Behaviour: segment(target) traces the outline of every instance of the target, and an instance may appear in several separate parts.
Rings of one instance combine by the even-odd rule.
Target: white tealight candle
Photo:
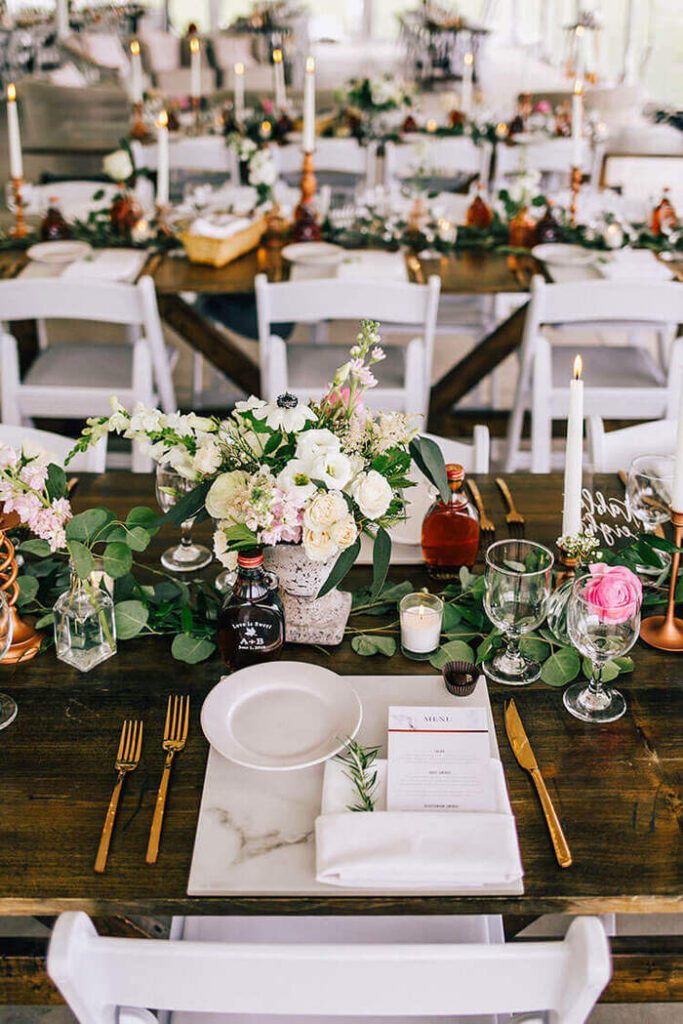
[[[286,98],[285,73],[283,57],[283,51],[279,48],[275,48],[272,53],[273,65],[274,87],[274,102],[276,111],[282,111],[286,106],[287,101]]]
[[[581,356],[577,355],[574,365],[574,379],[570,382],[565,459],[563,516],[562,523],[562,536],[572,536],[581,532],[581,505],[583,458],[583,437],[584,405],[583,382],[581,378],[582,368]]]
[[[672,489],[672,510],[683,513],[683,387],[681,387],[680,401],[678,415],[678,426],[675,456],[674,473]]]
[[[10,168],[10,176],[14,179],[23,179],[23,166],[20,131],[16,97],[16,88],[13,82],[7,85],[7,113]]]
[[[304,88],[304,107],[303,140],[302,148],[305,153],[312,153],[315,148],[315,59],[309,56],[306,61],[306,70]]]
[[[168,205],[169,199],[169,150],[168,117],[166,110],[162,110],[159,114],[157,125],[157,141],[158,145],[157,164],[157,182],[156,201],[157,207],[162,208]]]
[[[235,120],[240,124],[244,118],[245,90],[245,66],[241,61],[234,64],[234,108]]]
[[[406,596],[401,602],[400,613],[401,646],[403,653],[410,657],[422,658],[430,655],[439,647],[443,613],[443,604],[437,596],[426,593],[415,593]]]
[[[467,117],[471,116],[472,108],[473,77],[474,59],[474,55],[470,50],[464,54],[461,107],[462,111]]]
[[[191,95],[192,99],[199,99],[201,96],[201,50],[199,38],[193,37],[190,41],[191,63]]]
[[[572,142],[572,167],[582,167],[583,112],[583,83],[578,79],[575,83],[572,99],[572,130],[571,134]]]
[[[131,86],[130,90],[131,100],[134,104],[139,104],[143,102],[143,76],[140,47],[138,40],[133,40],[130,45],[131,63]]]

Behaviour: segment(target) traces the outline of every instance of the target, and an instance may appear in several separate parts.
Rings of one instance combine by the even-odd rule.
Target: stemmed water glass
[[[628,473],[626,491],[627,506],[632,516],[638,520],[646,534],[653,534],[658,526],[669,520],[672,495],[674,460],[672,456],[650,455],[641,455],[632,460]],[[667,552],[653,550],[653,556],[659,560],[659,566],[639,565],[638,572],[645,575],[658,575],[670,566],[671,558]]]
[[[486,558],[484,606],[490,621],[504,633],[505,647],[482,665],[485,674],[494,681],[509,685],[524,685],[532,682],[540,676],[541,664],[520,650],[520,639],[540,625],[546,617],[551,589],[553,555],[545,546],[525,540],[502,540],[488,547]]]
[[[13,634],[13,626],[11,612],[4,592],[0,591],[0,661],[5,657],[11,645]],[[17,705],[13,698],[0,692],[0,731],[8,726],[15,718],[18,710]]]
[[[212,561],[212,552],[206,547],[192,542],[191,532],[196,517],[191,517],[181,523],[181,541],[179,545],[168,549],[161,555],[161,563],[168,570],[178,572],[188,572],[200,570]],[[181,497],[193,490],[196,484],[182,476],[174,470],[166,466],[158,465],[156,472],[156,495],[159,506],[164,513],[168,512]]]
[[[591,661],[592,669],[590,683],[577,682],[566,688],[563,697],[564,705],[574,717],[586,722],[605,723],[615,721],[625,713],[626,703],[622,694],[603,683],[602,676],[605,666],[610,660],[625,655],[635,644],[640,628],[640,598],[636,598],[631,591],[624,592],[620,603],[605,607],[590,596],[596,579],[588,574],[575,580],[568,606],[567,619],[569,637],[577,650]]]

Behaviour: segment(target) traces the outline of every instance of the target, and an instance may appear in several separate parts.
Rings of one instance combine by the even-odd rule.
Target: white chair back
[[[672,419],[652,421],[608,432],[605,431],[603,419],[599,416],[590,416],[587,422],[588,441],[590,461],[594,473],[608,473],[626,471],[634,458],[640,455],[670,455],[675,452],[678,423]]]
[[[222,137],[206,135],[197,137],[172,139],[169,145],[169,167],[171,172],[184,170],[188,171],[222,173],[229,175],[232,182],[235,168],[234,150],[226,144]],[[156,171],[158,167],[158,147],[156,143],[144,145],[138,141],[133,141],[131,147],[136,167]]]
[[[609,325],[615,329],[636,324],[646,327],[666,326],[683,322],[683,291],[677,283],[644,281],[584,281],[549,285],[539,274],[532,279],[531,296],[525,323],[525,339],[536,334],[542,325]]]
[[[118,191],[118,185],[98,181],[78,180],[26,186],[25,204],[27,213],[42,216],[47,209],[51,197],[56,197],[60,210],[67,220],[76,219],[85,219],[92,210],[99,209],[111,204]],[[148,178],[140,176],[136,183],[134,194],[144,210],[149,210],[154,204],[154,190]],[[96,199],[92,197],[102,192],[101,198]]]
[[[152,73],[169,72],[179,68],[181,63],[180,38],[174,34],[145,26],[143,21],[139,34],[145,45],[146,57]]]
[[[99,937],[90,919],[82,912],[62,913],[53,930],[48,956],[48,972],[81,1024],[115,1024],[119,1007],[230,1014],[321,1015],[408,1017],[447,1016],[549,1010],[556,1024],[583,1024],[610,977],[609,945],[598,918],[574,919],[564,941],[499,944],[289,944],[207,943]]]
[[[212,35],[212,44],[213,52],[217,66],[224,72],[232,72],[236,63],[241,63],[247,68],[253,66],[256,62],[252,50],[252,36],[243,34],[230,34],[223,32]]]
[[[561,175],[567,179],[573,158],[572,140],[568,138],[559,138],[522,145],[498,145],[496,152],[496,188],[505,188],[505,178],[528,169],[538,171],[542,174]],[[589,184],[597,183],[603,151],[595,151],[588,140],[583,140],[581,154],[581,167],[584,173],[589,176]]]
[[[489,180],[492,150],[489,143],[484,142],[477,145],[468,137],[435,137],[428,135],[420,135],[416,137],[407,136],[405,142],[399,143],[388,142],[385,147],[384,166],[385,186],[390,187],[404,179],[415,176],[417,164],[423,163],[429,176],[449,178],[460,172],[478,175],[481,182],[486,187]]]
[[[426,433],[422,434],[435,442],[441,450],[445,463],[453,463],[460,464],[467,473],[472,472],[478,474],[488,474],[490,470],[490,436],[488,427],[484,425],[475,425],[473,432],[473,443],[470,444]]]
[[[73,439],[55,433],[22,426],[0,424],[0,443],[16,449],[26,449],[31,452],[41,450],[48,454],[50,460],[61,466],[75,443]],[[77,453],[67,467],[76,471],[100,473],[105,471],[107,448],[107,436],[105,435],[98,443],[83,453]]]
[[[362,147],[357,140],[352,138],[317,138],[316,142],[315,157],[315,172],[336,172],[356,175],[364,179],[364,184],[372,184],[375,178],[376,146],[373,142]],[[272,146],[271,148],[279,175],[301,173],[302,159],[300,148],[296,145]]]

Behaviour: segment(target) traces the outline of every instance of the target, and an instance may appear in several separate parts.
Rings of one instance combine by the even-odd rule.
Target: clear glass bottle
[[[422,526],[422,546],[423,558],[432,577],[445,579],[457,577],[461,567],[471,568],[476,560],[479,545],[480,529],[478,513],[462,488],[465,477],[463,467],[457,464],[447,464],[446,469],[451,494],[448,503],[438,498],[427,512]]]
[[[92,573],[85,581],[72,572],[70,588],[60,596],[54,606],[54,640],[58,659],[85,673],[117,653],[117,648],[113,601],[106,587],[106,580],[101,573]]]
[[[272,573],[266,572],[263,567],[263,551],[252,550],[238,553],[237,576],[222,605],[217,624],[217,642],[224,662],[231,671],[254,664],[278,659],[281,655],[284,643],[285,633],[284,609],[277,588],[279,579]]]

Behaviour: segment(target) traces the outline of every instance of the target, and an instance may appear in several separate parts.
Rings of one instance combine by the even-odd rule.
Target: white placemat
[[[208,759],[188,886],[188,895],[329,895],[335,891],[315,879],[314,823],[321,806],[323,766],[291,772],[264,772],[238,767],[210,749]],[[446,692],[440,675],[424,676],[347,676],[363,703],[363,720],[358,738],[363,744],[380,745],[386,757],[387,718],[389,705],[424,706],[450,705],[454,699]],[[485,887],[451,891],[466,894],[488,893],[494,895],[521,894],[524,888],[520,881],[504,887]],[[459,703],[486,707],[492,724],[487,686],[482,676],[472,696],[459,699]],[[494,726],[491,730],[491,756],[500,758]],[[370,892],[344,888],[345,894]]]

